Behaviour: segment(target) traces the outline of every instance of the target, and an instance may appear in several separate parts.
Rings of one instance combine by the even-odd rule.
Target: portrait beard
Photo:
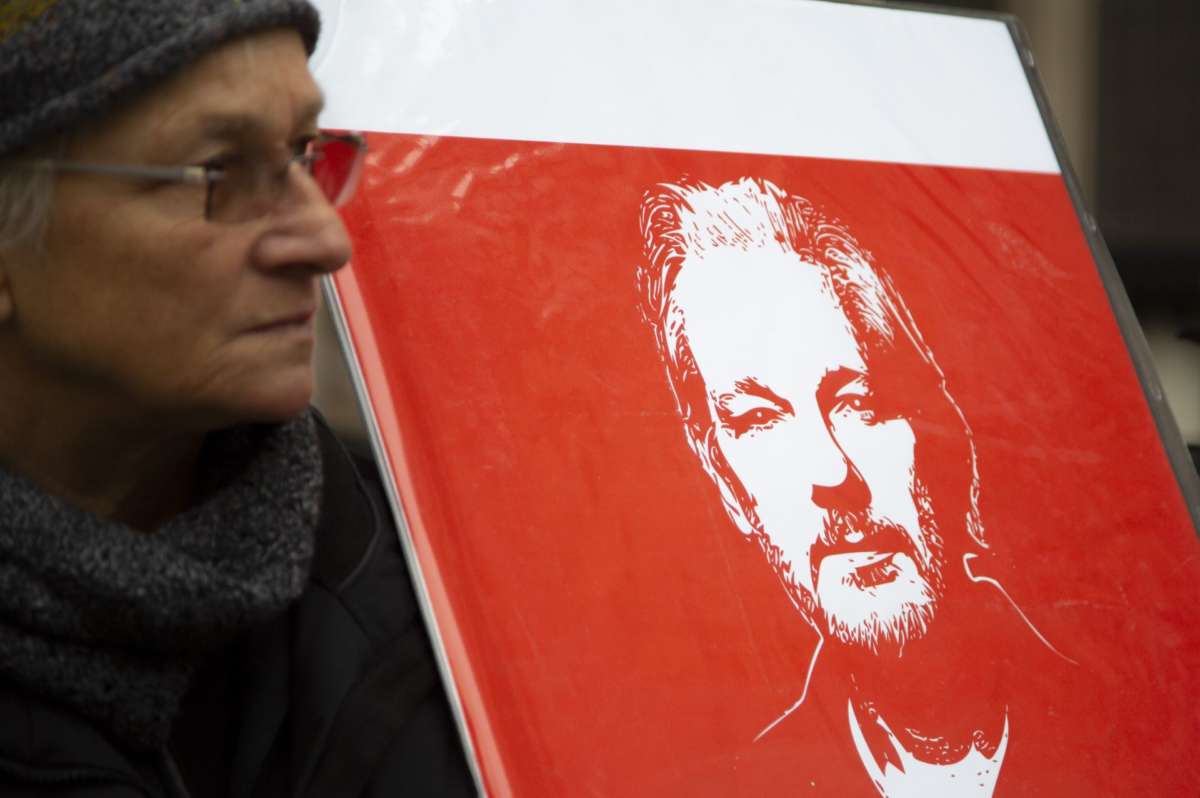
[[[782,551],[772,543],[765,529],[755,535],[797,609],[824,635],[848,647],[869,651],[876,655],[901,655],[906,645],[926,637],[945,593],[944,571],[945,555],[943,542],[926,487],[918,480],[914,480],[913,498],[918,511],[920,543],[899,524],[872,516],[869,510],[849,512],[833,510],[827,513],[823,530],[811,550],[808,564],[815,595],[795,581],[793,563],[784,561]],[[891,553],[878,559],[854,554],[871,550]],[[857,533],[863,538],[850,545],[846,538]]]

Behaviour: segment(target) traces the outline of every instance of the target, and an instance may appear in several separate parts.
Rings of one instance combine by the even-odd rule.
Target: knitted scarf
[[[149,534],[92,515],[44,493],[28,481],[0,469],[0,677],[47,700],[73,709],[136,751],[163,747],[196,666],[240,631],[281,611],[303,591],[311,562],[321,483],[320,455],[313,419],[307,415],[279,427],[247,426],[211,435],[205,449],[201,471],[216,488],[200,503]]]

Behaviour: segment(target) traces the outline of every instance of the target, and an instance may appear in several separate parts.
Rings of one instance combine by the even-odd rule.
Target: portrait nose
[[[864,509],[870,505],[871,497],[870,490],[856,468],[847,461],[844,480],[835,485],[813,484],[811,495],[813,504],[824,509],[855,510]]]
[[[263,268],[301,268],[317,273],[326,273],[338,270],[348,262],[351,254],[351,246],[349,236],[339,214],[310,176],[298,167],[292,166],[288,178],[288,185],[283,197],[270,216],[271,228],[257,243],[255,260]]]
[[[819,460],[815,465],[811,490],[811,502],[822,509],[850,511],[864,509],[870,505],[871,495],[869,488],[859,471],[841,448],[830,430],[826,427],[820,437],[822,443],[820,452],[812,453]]]

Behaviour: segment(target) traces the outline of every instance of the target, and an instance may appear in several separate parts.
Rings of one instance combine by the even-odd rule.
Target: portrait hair
[[[739,529],[759,542],[772,565],[781,573],[788,567],[762,530],[752,499],[726,461],[715,436],[716,424],[710,414],[704,381],[688,343],[685,314],[673,301],[673,291],[688,259],[719,248],[736,248],[747,252],[772,247],[797,254],[802,262],[817,268],[850,324],[860,353],[881,399],[912,424],[916,438],[916,467],[929,473],[930,501],[944,531],[953,527],[947,522],[959,517],[967,536],[961,545],[987,547],[979,510],[979,479],[973,437],[964,416],[946,386],[946,379],[889,276],[839,221],[827,217],[809,199],[789,194],[765,179],[746,177],[715,186],[686,177],[675,182],[659,184],[644,194],[640,212],[643,258],[636,272],[643,316],[652,329],[685,430],[687,442],[720,493],[726,512]]]

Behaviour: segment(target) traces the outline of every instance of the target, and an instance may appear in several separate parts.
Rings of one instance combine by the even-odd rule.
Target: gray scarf
[[[197,665],[240,631],[281,611],[303,591],[311,564],[321,482],[320,454],[313,420],[307,415],[278,427],[243,427],[212,435],[206,446],[203,469],[217,486],[203,501],[148,535],[99,518],[44,493],[31,483],[0,469],[0,678],[81,714],[125,744],[141,751],[163,746]]]

